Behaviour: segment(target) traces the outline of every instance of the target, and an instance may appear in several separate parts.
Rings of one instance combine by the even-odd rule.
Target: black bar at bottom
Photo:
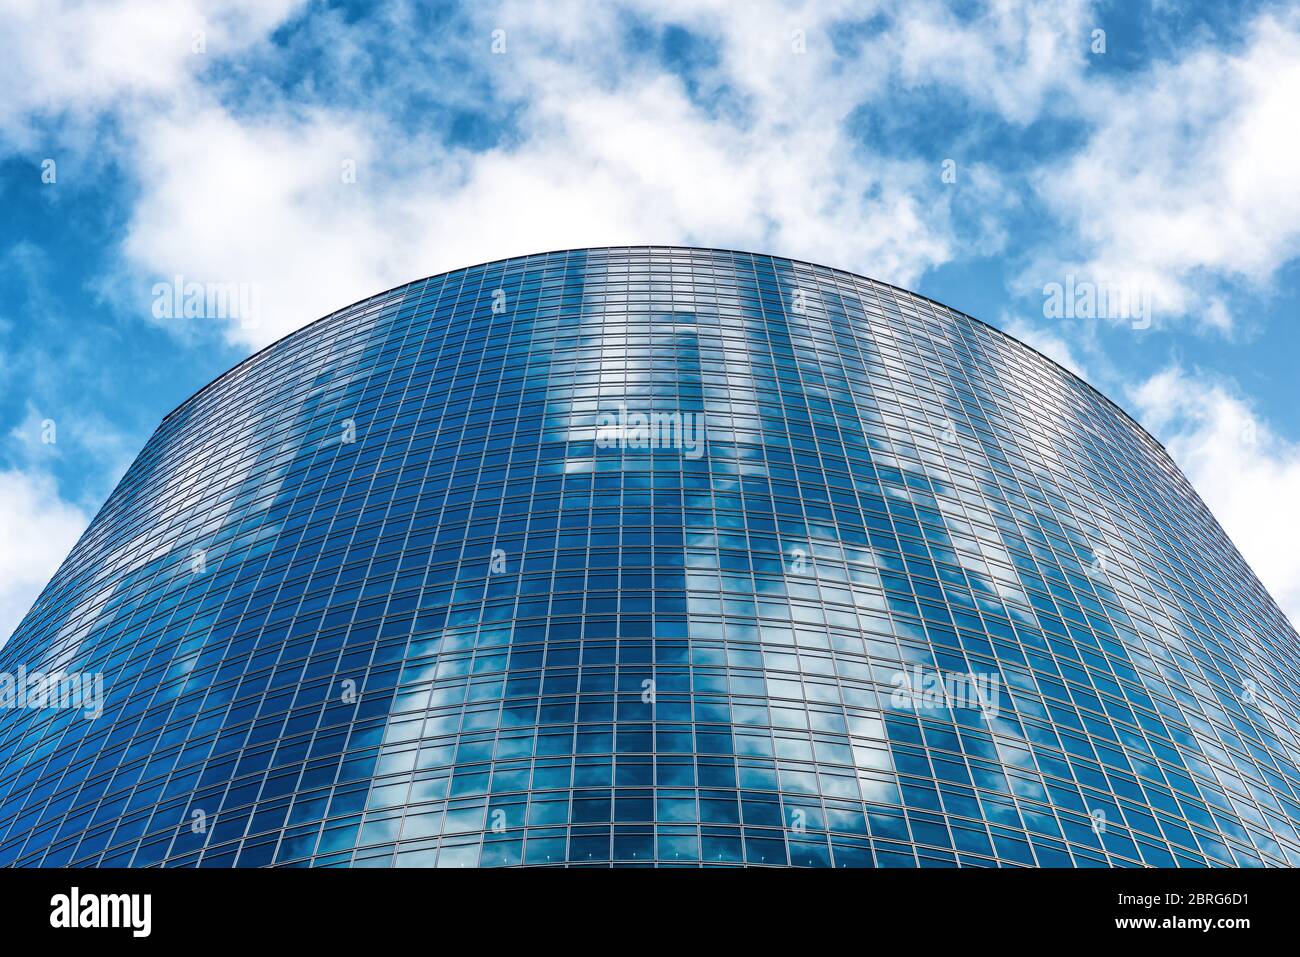
[[[1295,872],[1255,870],[1014,870],[992,871],[623,870],[543,869],[515,871],[383,870],[11,870],[0,872],[0,926],[8,942],[46,936],[52,942],[163,945],[283,944],[293,946],[402,946],[414,936],[424,952],[514,941],[551,950],[562,948],[691,947],[713,940],[731,949],[744,939],[771,946],[780,936],[811,950],[826,935],[847,934],[863,952],[886,940],[924,948],[946,941],[970,947],[1031,933],[1042,947],[1105,938],[1121,941],[1181,941],[1193,934],[1224,948],[1294,929]]]

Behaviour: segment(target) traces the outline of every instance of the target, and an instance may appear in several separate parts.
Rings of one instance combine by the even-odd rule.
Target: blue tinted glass
[[[721,251],[642,248],[558,252],[482,265],[409,284],[341,310],[248,359],[168,415],[0,656],[0,864],[475,866],[590,864],[899,866],[1299,864],[1295,633],[1161,447],[1093,389],[1013,339],[941,305],[862,277],[789,260]]]

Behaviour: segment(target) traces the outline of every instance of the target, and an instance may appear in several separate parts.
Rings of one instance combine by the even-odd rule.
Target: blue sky
[[[1295,158],[1300,142],[1300,6],[1274,3],[775,3],[602,2],[347,5],[276,0],[119,0],[92,5],[12,0],[0,15],[0,491],[0,638],[10,632],[162,416],[198,387],[258,347],[342,305],[412,278],[503,256],[584,245],[673,243],[751,249],[843,267],[912,288],[1012,332],[1082,374],[1161,437],[1293,621],[1300,612],[1300,392],[1294,371],[1300,356],[1300,187]],[[248,316],[217,308],[190,318],[159,316],[157,303],[180,278],[245,293]],[[1053,283],[1109,295],[1104,316],[1052,315],[1045,292]]]

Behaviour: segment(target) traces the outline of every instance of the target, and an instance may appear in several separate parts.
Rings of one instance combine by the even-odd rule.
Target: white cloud
[[[795,54],[784,27],[755,37],[754,17],[717,13],[723,53],[716,84],[735,84],[745,109],[715,116],[689,96],[681,79],[648,66],[608,75],[605,60],[620,41],[609,13],[593,15],[572,35],[565,14],[509,5],[484,19],[477,56],[500,73],[506,93],[528,101],[517,139],[476,153],[390,126],[382,117],[326,109],[277,111],[250,117],[203,98],[155,115],[138,129],[136,152],[141,190],[123,250],[143,282],[134,294],[141,314],[148,306],[144,289],[177,273],[201,282],[253,283],[261,290],[263,323],[255,330],[229,325],[229,336],[260,346],[333,309],[402,281],[488,259],[565,247],[621,244],[678,243],[754,248],[844,266],[904,285],[953,256],[955,228],[937,161],[893,159],[854,144],[842,123],[857,102],[852,82],[838,83],[832,74],[842,66],[826,50]],[[967,189],[996,203],[1012,202],[991,169],[976,167]],[[492,63],[489,26],[506,23],[507,54]],[[996,224],[981,219],[973,225],[981,242],[996,242]],[[815,33],[829,13],[787,18]],[[357,183],[341,183],[341,163],[356,161]],[[572,45],[569,59],[554,53]]]
[[[570,246],[660,243],[715,245],[764,250],[850,268],[908,287],[959,250],[996,252],[1005,236],[999,213],[1017,202],[991,165],[960,161],[963,214],[952,212],[953,190],[939,182],[941,156],[900,156],[894,144],[859,142],[848,121],[861,104],[884,99],[892,84],[942,89],[1020,124],[1039,114],[1049,96],[1077,85],[1084,66],[1087,2],[999,2],[960,19],[940,3],[698,3],[634,0],[616,4],[504,2],[471,6],[467,31],[452,31],[431,48],[402,33],[384,40],[391,58],[407,64],[392,82],[464,93],[480,84],[520,107],[517,130],[498,147],[476,153],[449,145],[431,131],[397,127],[372,97],[356,97],[354,107],[303,106],[274,94],[244,103],[204,69],[208,61],[253,47],[294,10],[293,0],[232,10],[200,1],[119,0],[94,16],[64,10],[52,33],[35,5],[20,4],[6,24],[26,52],[7,68],[10,89],[28,90],[0,113],[0,127],[20,128],[29,115],[113,115],[123,159],[138,188],[122,253],[133,280],[112,290],[129,312],[148,317],[153,284],[181,274],[188,281],[249,284],[259,294],[261,325],[225,324],[230,339],[257,347],[342,305],[406,280],[487,259]],[[700,96],[657,60],[625,45],[629,14],[655,28],[682,24],[704,37],[715,55],[692,62]],[[365,72],[368,51],[353,41],[371,26],[320,19],[332,69]],[[391,29],[409,28],[410,11],[400,5],[381,14]],[[840,24],[873,16],[875,28],[846,35]],[[490,53],[494,29],[506,31],[506,54]],[[194,31],[205,30],[208,55],[191,53]],[[357,183],[341,183],[343,161],[357,163]],[[71,65],[59,65],[64,48],[76,51]]]
[[[1231,308],[1217,290],[1224,281],[1263,290],[1282,265],[1300,254],[1300,181],[1295,174],[1295,157],[1300,148],[1300,130],[1295,111],[1300,98],[1300,18],[1281,19],[1267,14],[1253,22],[1240,51],[1198,48],[1176,62],[1157,62],[1146,76],[1093,84],[1077,104],[1085,120],[1095,125],[1085,146],[1063,165],[1054,164],[1038,174],[1036,188],[1051,209],[1084,246],[1076,258],[1050,251],[1025,274],[1025,286],[1036,288],[1071,271],[1092,282],[1120,284],[1153,295],[1156,322],[1187,316],[1203,326],[1225,332],[1234,326]]]
[[[246,118],[241,121],[214,104],[185,106],[143,121],[138,131],[138,168],[143,186],[123,244],[126,258],[144,281],[129,287],[135,314],[145,319],[151,315],[153,285],[181,276],[184,282],[249,284],[260,303],[261,326],[247,329],[231,323],[230,334],[261,345],[303,323],[411,276],[402,271],[413,208],[395,207],[367,185],[373,143],[370,135],[344,117]],[[356,163],[359,186],[343,184],[343,163]]]
[[[93,119],[98,111],[120,106],[123,99],[159,97],[169,99],[207,66],[209,56],[225,56],[262,39],[303,0],[98,0],[89,4],[72,0],[9,0],[0,6],[0,36],[7,38],[0,62],[0,137],[25,145],[32,136],[29,120],[46,115],[76,122]],[[194,52],[200,39],[204,52]]]
[[[1067,273],[1155,294],[1158,321],[1191,313],[1204,327],[1227,332],[1235,325],[1224,281],[1263,286],[1300,250],[1300,188],[1290,167],[1300,135],[1290,113],[1300,94],[1300,24],[1269,14],[1257,19],[1239,50],[1198,49],[1117,80],[1090,70],[1089,33],[1100,21],[1090,3],[999,0],[958,13],[939,2],[700,3],[681,0],[476,4],[434,45],[407,36],[419,17],[403,3],[380,12],[399,84],[425,84],[430,94],[473,108],[476,89],[518,106],[518,128],[497,148],[476,154],[449,146],[431,131],[394,128],[372,89],[347,108],[300,105],[267,87],[259,100],[233,99],[209,63],[256,48],[299,7],[299,0],[221,4],[204,0],[121,0],[90,6],[14,0],[0,16],[16,54],[0,66],[0,80],[11,93],[0,107],[0,139],[23,141],[31,117],[114,117],[139,191],[124,252],[143,287],[178,273],[200,281],[257,283],[263,294],[261,330],[229,329],[232,339],[257,346],[332,309],[400,281],[486,258],[570,245],[675,242],[763,248],[860,270],[904,285],[957,256],[998,251],[1015,197],[994,167],[963,161],[960,129],[945,151],[958,154],[967,203],[958,217],[936,179],[941,156],[900,156],[894,144],[860,143],[848,129],[854,110],[864,104],[889,110],[892,91],[910,88],[960,100],[1018,126],[1049,114],[1083,124],[1090,132],[1080,151],[1040,172],[1035,188],[1063,226],[1021,280],[1034,289]],[[712,54],[692,61],[698,99],[652,55],[625,46],[629,16],[655,27],[683,25],[704,38]],[[315,20],[330,49],[330,69],[367,74],[375,24],[321,15]],[[341,190],[337,167],[344,157],[358,160],[359,182]],[[492,30],[506,30],[507,53],[490,54]],[[144,315],[148,297],[137,288],[128,297]],[[192,53],[195,31],[203,32],[208,53]]]
[[[89,515],[61,499],[54,482],[49,476],[37,471],[0,470],[0,514],[5,518],[0,524],[0,645],[7,639],[88,524]]]
[[[898,50],[901,78],[915,84],[943,84],[961,91],[973,101],[993,110],[1012,123],[1025,124],[1037,118],[1051,98],[1077,96],[1088,54],[1089,34],[1094,22],[1089,15],[1090,4],[1082,2],[1023,3],[1003,1],[958,16],[948,5],[937,3],[909,4],[897,34],[881,40]]]
[[[1139,418],[1162,442],[1250,565],[1293,623],[1300,622],[1300,549],[1295,548],[1300,529],[1300,445],[1275,434],[1230,384],[1193,374],[1175,366],[1158,373],[1129,392]]]

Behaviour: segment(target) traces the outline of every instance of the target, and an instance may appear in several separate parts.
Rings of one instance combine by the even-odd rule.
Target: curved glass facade
[[[481,265],[409,284],[348,307],[263,350],[205,388],[166,418],[0,655],[9,695],[0,714],[0,863],[24,865],[295,865],[734,864],[840,866],[1300,865],[1296,634],[1161,447],[1097,392],[1017,341],[946,307],[862,276],[763,255],[676,248],[611,248],[550,253]],[[33,674],[80,693],[32,702]]]

